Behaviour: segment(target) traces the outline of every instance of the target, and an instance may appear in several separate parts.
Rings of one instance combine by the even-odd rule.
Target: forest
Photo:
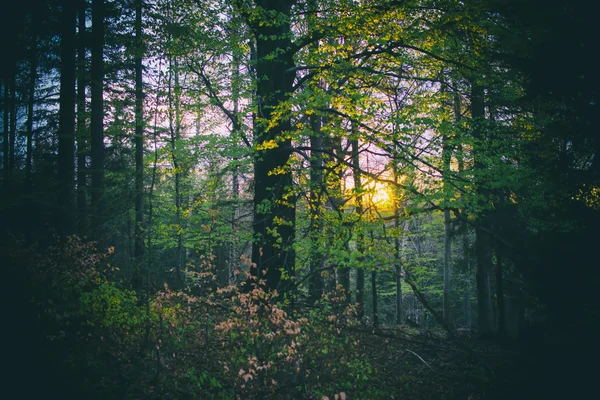
[[[6,351],[3,393],[10,399],[457,399],[471,400],[592,398],[596,383],[600,325],[600,233],[600,131],[597,20],[599,5],[583,0],[22,0],[5,2],[0,9],[0,117],[2,121],[0,189],[0,262],[4,286],[2,329]]]

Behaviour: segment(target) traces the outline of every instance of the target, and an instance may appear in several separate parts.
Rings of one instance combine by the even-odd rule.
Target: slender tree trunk
[[[506,322],[505,301],[503,279],[503,258],[498,244],[496,247],[496,294],[498,317],[498,333],[501,339],[502,338],[506,337]]]
[[[76,130],[77,144],[77,207],[79,219],[78,224],[78,230],[80,234],[88,232],[87,219],[87,172],[86,158],[88,154],[88,135],[86,129],[86,73],[85,66],[86,60],[85,56],[86,46],[86,0],[80,0],[78,4],[78,48],[77,52],[78,56],[77,65],[77,126]]]
[[[477,218],[475,249],[477,263],[476,270],[477,293],[478,303],[478,320],[479,334],[483,336],[489,336],[494,332],[491,278],[492,265],[490,236],[485,232],[490,228],[489,219],[489,212],[485,211],[489,197],[489,192],[485,189],[481,177],[476,182],[476,188],[480,205],[482,210]],[[474,126],[473,135],[475,140],[474,151],[473,149],[475,174],[481,174],[485,168],[482,160],[483,134],[483,122],[485,117],[483,95],[483,88],[476,84],[472,85],[471,112]]]
[[[26,165],[26,193],[31,195],[32,189],[32,163],[33,141],[33,123],[34,113],[35,91],[37,76],[37,31],[35,26],[33,26],[32,40],[30,52],[30,73],[29,82],[28,105],[28,111],[27,128],[26,126],[27,134]],[[37,20],[32,23],[35,24]]]
[[[330,208],[337,213],[341,222],[344,214],[343,205],[345,201],[343,193],[343,178],[347,167],[339,160],[344,159],[345,152],[342,146],[342,140],[338,137],[329,138],[325,137],[327,141],[325,147],[335,153],[336,156],[330,156],[327,161],[336,165],[334,171],[329,175],[331,180],[326,187],[331,187],[330,192]],[[346,267],[337,267],[338,283],[344,294],[347,303],[351,303],[350,276],[350,269]],[[344,250],[349,253],[348,243],[351,236],[351,227],[337,231],[330,229],[330,243],[339,242],[343,242],[345,247]],[[340,121],[332,121],[337,124]]]
[[[362,182],[361,178],[359,152],[359,144],[358,139],[351,139],[351,146],[354,183],[354,189],[356,193],[356,212],[358,217],[362,219],[363,209]],[[359,265],[356,269],[357,276],[356,285],[356,301],[358,308],[357,313],[360,320],[364,315],[364,301],[365,279],[364,266]],[[361,260],[364,256],[364,236],[361,229],[359,229],[356,236],[357,250],[361,255]]]
[[[450,182],[451,165],[452,151],[449,133],[444,131],[442,139],[443,189],[444,195],[443,199],[444,231],[443,286],[443,319],[447,326],[452,326],[451,299],[452,301],[452,275],[451,252],[451,216],[448,202],[450,201],[452,188]],[[456,104],[454,104],[455,121],[461,117],[456,114]],[[446,92],[443,87],[440,95],[445,96]]]
[[[10,117],[9,94],[9,81],[8,77],[5,77],[3,83],[3,185],[8,186],[9,164],[9,121]]]
[[[144,130],[143,101],[144,97],[143,90],[143,77],[142,60],[144,53],[144,47],[142,34],[142,0],[137,0],[135,5],[136,11],[135,29],[136,41],[135,66],[136,94],[135,117],[135,163],[136,167],[135,172],[135,239],[134,254],[136,265],[137,277],[137,285],[141,284],[145,276],[144,269],[145,265],[144,260],[144,167],[143,159],[144,153]]]
[[[373,266],[373,270],[371,272],[371,289],[372,309],[373,325],[375,329],[379,327],[378,301],[377,278],[378,273],[376,268],[377,267]],[[374,234],[372,229],[370,233],[371,239],[371,243],[374,244]]]
[[[324,257],[323,248],[321,244],[323,231],[322,220],[323,171],[323,143],[321,127],[322,127],[322,117],[314,113],[309,116],[311,129],[310,144],[311,149],[310,168],[310,200],[309,204],[310,216],[310,249],[309,262],[310,266],[309,291],[309,301],[313,303],[322,297],[324,290],[324,281],[322,275],[322,271],[324,267]],[[318,10],[318,3],[314,0],[309,0],[307,4],[310,15],[308,18],[309,29],[314,29]],[[311,47],[311,51],[318,51],[319,42],[315,41]],[[319,85],[317,82],[310,85],[316,89]]]
[[[450,327],[452,322],[451,307],[451,295],[452,291],[451,280],[451,264],[450,260],[451,254],[451,224],[450,211],[446,206],[443,213],[444,215],[444,270],[443,293],[443,316],[445,323]]]
[[[59,219],[58,226],[62,226],[62,232],[66,234],[73,232],[73,202],[75,166],[74,161],[75,117],[75,96],[76,62],[75,56],[76,44],[76,6],[74,2],[66,1],[63,6],[61,45],[61,68],[60,91],[59,130],[58,163],[58,180],[59,188],[58,195],[59,211],[57,215]]]
[[[94,214],[94,223],[95,235],[98,239],[100,232],[100,227],[103,221],[104,211],[103,197],[104,191],[104,120],[103,90],[104,70],[103,50],[104,52],[104,0],[92,0],[92,33],[91,56],[92,60],[91,73],[91,167],[92,171],[91,182],[91,190],[92,210]]]
[[[265,277],[267,289],[273,290],[277,289],[280,295],[294,290],[295,264],[295,255],[293,247],[295,228],[296,200],[293,190],[292,172],[287,166],[292,151],[291,140],[286,134],[291,128],[289,116],[276,116],[276,110],[287,99],[293,88],[295,73],[289,72],[294,66],[290,26],[291,7],[293,0],[265,0],[260,2],[265,17],[274,13],[279,16],[274,20],[270,17],[259,21],[248,21],[254,28],[257,59],[256,68],[257,82],[256,91],[257,113],[254,128],[254,142],[259,149],[254,158],[254,213],[253,228],[255,240],[252,249],[252,261],[257,267],[252,269],[252,274]],[[273,174],[276,169],[279,173]]]
[[[178,228],[177,237],[178,245],[177,249],[176,272],[176,278],[179,284],[183,284],[183,268],[184,264],[183,251],[183,230],[181,212],[181,197],[180,186],[181,174],[178,155],[177,157],[177,141],[179,138],[180,122],[179,99],[179,75],[177,61],[169,59],[169,80],[168,91],[169,113],[169,126],[171,138],[171,156],[173,164],[175,180],[175,195],[176,217],[176,223]]]
[[[323,142],[321,136],[321,118],[311,114],[310,119],[312,130],[312,135],[310,138],[311,147],[310,174],[310,203],[309,207],[311,215],[310,236],[311,240],[309,293],[311,302],[318,300],[322,296],[324,289],[324,283],[321,272],[324,267],[324,256],[321,242],[323,233],[322,216],[323,172],[323,157],[322,152]]]
[[[402,281],[402,275],[401,246],[399,234],[400,234],[400,198],[394,198],[394,225],[396,232],[394,243],[395,247],[395,272],[396,294],[396,324],[400,325],[404,323],[403,304]],[[398,188],[398,166],[394,165],[393,172],[394,170],[394,178],[395,188]]]
[[[234,271],[238,268],[238,250],[237,241],[239,225],[238,220],[239,215],[238,204],[240,192],[239,179],[239,172],[237,163],[234,163],[232,170],[232,197],[231,228],[234,239],[229,242],[228,269],[228,274],[229,284],[232,284],[232,279],[235,275]],[[239,111],[239,102],[240,90],[239,86],[240,74],[240,56],[235,50],[232,55],[232,83],[233,113],[236,119],[240,120]],[[244,133],[235,131],[235,126],[232,126],[232,130],[229,135],[241,135]]]
[[[9,166],[10,170],[14,170],[15,168],[16,129],[17,125],[16,117],[17,113],[16,82],[16,76],[14,73],[11,80],[10,89],[11,94],[10,97],[10,138],[9,161]]]
[[[469,248],[468,225],[464,227],[466,230],[462,237],[463,249],[463,257],[466,263],[467,278],[465,288],[463,295],[463,309],[465,324],[466,328],[471,332],[472,326],[471,290],[471,261]],[[461,101],[459,93],[455,92],[453,97],[454,103],[454,113],[455,121],[458,125],[462,118],[461,107]],[[458,173],[462,176],[464,169],[464,156],[462,144],[459,142],[457,146],[457,157]]]

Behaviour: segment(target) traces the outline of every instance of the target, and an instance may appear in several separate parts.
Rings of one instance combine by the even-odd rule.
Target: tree
[[[292,153],[291,142],[288,133],[291,129],[289,111],[285,109],[288,96],[292,93],[294,81],[294,60],[295,47],[291,40],[290,20],[293,1],[260,0],[255,2],[252,10],[240,4],[240,10],[252,31],[256,45],[256,105],[257,113],[254,129],[254,145],[257,150],[254,160],[254,243],[252,249],[252,262],[257,266],[251,271],[256,277],[265,277],[267,288],[284,293],[291,288],[289,279],[294,276],[295,255],[293,250],[295,215],[295,197],[292,191],[292,175],[288,165]]]
[[[74,228],[73,204],[75,167],[74,163],[75,119],[75,96],[76,62],[75,56],[76,44],[76,3],[71,1],[64,1],[62,13],[61,52],[61,68],[60,101],[58,163],[58,173],[59,193],[58,200],[60,225],[63,233],[71,233]]]
[[[92,28],[91,57],[92,61],[91,70],[91,184],[91,203],[95,218],[93,226],[97,228],[96,236],[99,235],[99,225],[101,224],[104,213],[104,206],[102,202],[104,194],[104,99],[103,101],[104,80],[104,0],[92,0]]]
[[[144,49],[142,26],[142,18],[143,4],[141,0],[138,0],[135,5],[136,12],[135,25],[136,46],[135,51],[135,141],[135,247],[135,254],[136,266],[138,273],[143,277],[147,276],[144,272],[145,267],[144,256],[144,117],[143,102],[144,98],[143,87],[143,74],[142,61]]]

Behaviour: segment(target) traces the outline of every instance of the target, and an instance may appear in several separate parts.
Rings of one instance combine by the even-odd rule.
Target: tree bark
[[[27,115],[28,115],[26,131],[27,131],[26,167],[26,193],[31,195],[32,189],[32,170],[33,134],[33,120],[34,114],[35,92],[37,76],[37,28],[35,24],[38,22],[36,17],[32,23],[32,35],[30,53],[30,73],[29,82],[28,105]]]
[[[62,18],[61,51],[60,105],[59,114],[58,176],[58,199],[59,211],[56,215],[59,219],[57,226],[60,226],[63,234],[73,233],[73,202],[75,166],[74,162],[75,116],[75,96],[76,62],[75,56],[76,44],[76,6],[74,2],[65,1],[63,5]]]
[[[284,115],[278,116],[276,112],[292,92],[295,73],[289,72],[294,66],[290,27],[291,6],[294,1],[286,0],[263,0],[255,2],[265,15],[276,15],[275,20],[271,17],[260,22],[250,21],[256,41],[256,73],[257,77],[256,94],[257,113],[254,128],[254,143],[259,148],[254,157],[254,212],[253,229],[255,238],[252,249],[253,274],[266,280],[266,287],[270,290],[278,290],[280,295],[293,290],[295,255],[293,247],[295,228],[296,200],[293,191],[292,173],[287,165],[291,155],[291,140],[287,134],[291,127],[289,116]]]
[[[87,232],[87,181],[88,175],[86,161],[89,152],[88,145],[88,135],[86,129],[86,92],[86,73],[85,69],[86,57],[86,0],[80,0],[78,4],[78,29],[77,70],[77,126],[76,130],[77,146],[77,191],[78,229],[80,234]]]
[[[143,101],[144,97],[143,88],[143,75],[142,60],[144,53],[144,47],[142,34],[142,0],[137,0],[135,6],[136,13],[135,26],[136,43],[135,56],[135,79],[136,83],[135,108],[135,136],[134,138],[135,146],[135,224],[134,233],[135,237],[134,254],[135,259],[138,285],[142,284],[143,279],[146,275],[144,272],[145,265],[144,260],[144,167],[143,159],[144,155],[144,130]]]
[[[400,325],[404,323],[403,303],[402,280],[403,271],[402,270],[400,234],[400,201],[397,197],[394,201],[394,226],[396,230],[394,245],[395,245],[395,272],[396,294],[396,302],[395,306],[396,312],[396,324]],[[398,166],[394,164],[393,172],[394,170],[394,179],[395,187],[398,188]]]
[[[451,307],[451,296],[452,292],[451,279],[451,264],[450,260],[451,256],[451,222],[450,211],[446,205],[443,212],[444,218],[444,243],[443,288],[443,316],[445,323],[450,327],[452,322]],[[447,143],[444,147],[444,169],[445,172],[449,171],[449,166],[450,162],[447,147]],[[446,194],[448,184],[444,183],[445,188],[444,190]]]
[[[9,121],[10,117],[9,94],[9,81],[8,77],[5,77],[3,83],[3,185],[7,186],[8,182],[9,162]]]
[[[498,334],[500,338],[504,338],[507,334],[506,325],[506,316],[505,297],[504,292],[503,269],[503,257],[501,252],[500,245],[496,244],[496,296],[498,316]]]
[[[10,171],[15,169],[15,164],[16,130],[17,125],[16,121],[17,109],[16,86],[16,74],[13,74],[10,85],[10,133],[9,166]]]
[[[96,239],[99,237],[99,231],[103,221],[104,211],[103,199],[104,189],[104,112],[103,91],[104,69],[103,50],[104,52],[104,0],[92,0],[92,31],[91,56],[92,60],[91,71],[91,167],[92,171],[91,178],[91,190],[92,210],[94,214],[94,225]]]
[[[351,142],[352,161],[354,182],[354,189],[356,193],[356,212],[358,217],[362,219],[363,209],[362,182],[361,175],[359,153],[359,144],[358,139],[352,139]],[[363,266],[357,266],[356,271],[357,275],[356,286],[356,292],[357,314],[360,320],[364,315],[364,293],[365,275]],[[361,229],[358,229],[356,237],[357,247],[357,251],[361,254],[360,258],[364,258],[364,236]],[[352,133],[354,136],[355,132]]]
[[[183,284],[183,269],[185,264],[184,257],[184,242],[181,210],[182,206],[181,187],[181,175],[179,159],[177,152],[177,141],[180,135],[180,126],[181,120],[180,115],[179,88],[179,73],[177,60],[169,59],[169,81],[168,85],[169,121],[169,127],[171,139],[171,157],[173,164],[175,183],[175,198],[177,234],[177,256],[175,269],[176,273],[176,279],[179,284]]]
[[[487,233],[491,227],[489,221],[489,213],[486,209],[489,201],[489,194],[480,177],[476,181],[476,189],[480,211],[477,217],[477,225],[475,229],[476,239],[475,243],[476,263],[476,274],[478,309],[478,321],[479,335],[488,336],[494,332],[491,278],[492,265],[490,237]],[[473,151],[474,155],[474,166],[476,174],[484,172],[484,166],[482,148],[484,138],[483,129],[483,124],[485,116],[484,110],[483,89],[480,85],[474,83],[472,87],[471,100],[471,113],[473,121],[473,135],[475,142]]]
[[[323,232],[322,217],[323,173],[323,157],[321,152],[323,145],[321,129],[321,118],[313,114],[310,117],[312,132],[310,139],[311,151],[310,168],[310,202],[309,206],[311,223],[310,226],[310,238],[311,242],[310,255],[310,265],[309,296],[312,303],[317,300],[322,296],[324,289],[324,283],[321,272],[324,267],[324,256],[321,241]]]

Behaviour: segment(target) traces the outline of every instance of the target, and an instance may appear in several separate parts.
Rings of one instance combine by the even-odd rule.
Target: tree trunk
[[[183,269],[185,264],[183,242],[184,242],[181,210],[182,206],[181,187],[181,175],[179,159],[177,153],[177,141],[180,135],[180,125],[181,121],[180,114],[180,104],[179,100],[180,96],[179,77],[179,73],[177,60],[169,59],[169,82],[168,86],[169,120],[169,127],[171,139],[171,157],[173,164],[175,183],[175,199],[177,234],[177,256],[175,268],[176,274],[176,279],[179,284],[183,284]]]
[[[494,333],[491,277],[492,266],[490,238],[488,232],[490,227],[489,220],[489,213],[486,209],[489,201],[489,194],[480,177],[476,182],[476,190],[481,211],[477,218],[475,250],[476,254],[476,273],[478,308],[478,326],[480,335],[488,336]],[[475,140],[473,152],[475,173],[482,173],[485,167],[482,160],[483,142],[483,121],[485,117],[483,95],[483,88],[476,84],[472,85],[471,111],[473,122],[473,136]]]
[[[16,121],[17,109],[16,86],[16,76],[14,73],[11,80],[10,89],[11,94],[10,97],[10,138],[9,161],[9,170],[15,170],[15,164],[16,130],[17,125]]]
[[[289,0],[265,0],[257,2],[265,15],[278,15],[277,19],[267,18],[259,22],[248,21],[254,29],[257,56],[256,69],[257,80],[256,93],[257,114],[254,129],[254,143],[259,149],[254,158],[254,212],[253,229],[255,238],[252,249],[252,262],[257,266],[251,270],[254,275],[264,277],[268,290],[278,290],[281,295],[293,288],[295,256],[293,248],[295,226],[296,200],[293,191],[292,173],[287,166],[291,153],[291,140],[286,134],[291,128],[289,116],[276,114],[276,110],[286,101],[293,88],[295,73],[289,72],[294,66],[290,27],[291,6],[293,2]],[[273,174],[276,169],[279,173]]]
[[[8,77],[5,77],[3,83],[3,184],[5,187],[8,185],[9,159],[9,118],[10,113],[9,100],[9,81]]]
[[[104,128],[103,91],[104,69],[103,53],[104,49],[104,0],[92,0],[92,33],[91,56],[92,60],[91,71],[91,167],[92,171],[91,182],[91,191],[92,209],[94,216],[94,225],[96,239],[98,238],[103,220],[104,212],[103,198],[104,186]]]
[[[502,338],[506,337],[507,332],[506,329],[506,320],[505,301],[503,279],[503,258],[498,244],[496,247],[496,298],[497,302],[498,322],[498,333],[501,339]]]
[[[239,215],[238,204],[240,192],[239,177],[239,170],[237,160],[234,159],[232,170],[232,194],[231,198],[232,202],[231,221],[232,240],[228,244],[229,251],[228,258],[228,283],[233,284],[233,277],[236,276],[235,271],[238,267],[239,263],[239,255],[237,241],[239,227],[238,220]],[[235,49],[232,53],[232,80],[231,85],[233,109],[233,114],[238,121],[241,119],[239,113],[240,81],[240,55]],[[238,137],[245,133],[236,131],[235,124],[232,124],[231,136]],[[201,119],[199,114],[198,119]]]
[[[32,191],[32,168],[33,136],[33,122],[34,114],[35,92],[37,76],[37,29],[35,25],[37,21],[37,19],[32,23],[34,24],[33,29],[30,53],[30,73],[29,82],[28,105],[27,115],[28,115],[26,131],[27,131],[26,167],[26,192],[29,196]]]
[[[136,39],[135,68],[136,91],[135,102],[135,162],[135,226],[134,231],[135,238],[134,255],[135,259],[138,285],[141,285],[145,276],[144,269],[145,265],[144,260],[144,167],[143,159],[144,153],[144,131],[143,100],[144,96],[143,91],[143,77],[142,60],[144,53],[144,49],[142,33],[142,0],[137,0],[135,6],[136,11],[135,30]]]
[[[446,206],[443,213],[444,215],[444,266],[443,277],[444,275],[443,284],[443,319],[448,326],[451,326],[452,322],[451,309],[451,293],[452,289],[451,284],[451,265],[450,261],[451,251],[451,224],[450,211]]]
[[[311,241],[310,256],[310,263],[309,296],[312,303],[317,300],[323,295],[324,283],[321,273],[324,266],[324,256],[321,242],[323,230],[321,209],[322,207],[323,182],[323,159],[322,152],[323,142],[321,136],[321,118],[313,114],[310,117],[312,132],[310,139],[311,148],[310,171],[310,202],[309,206],[310,214],[310,237]]]
[[[62,233],[68,234],[73,232],[73,208],[74,176],[75,171],[74,156],[75,122],[75,96],[76,62],[75,56],[76,44],[76,6],[74,2],[66,1],[63,6],[61,44],[61,63],[60,94],[59,125],[58,168],[58,199],[59,211],[56,215],[59,219],[57,226],[61,226]]]
[[[372,265],[373,270],[371,272],[371,292],[372,308],[372,312],[373,324],[374,328],[378,328],[379,324],[378,303],[377,277],[378,274],[376,266]],[[372,245],[374,245],[374,234],[372,230],[370,231],[371,241]]]
[[[358,217],[362,219],[363,209],[362,182],[361,178],[359,152],[359,144],[358,139],[352,139],[351,142],[352,161],[354,182],[354,189],[356,193],[356,212]],[[356,298],[358,319],[361,319],[364,315],[364,292],[365,276],[363,266],[358,265],[356,269],[357,276],[356,285]],[[360,259],[364,258],[364,236],[361,229],[358,229],[356,237],[357,247],[357,251],[361,254]]]
[[[396,294],[396,302],[395,306],[396,312],[396,324],[400,325],[404,323],[403,304],[402,281],[402,266],[401,257],[400,228],[400,198],[394,198],[394,225],[396,232],[394,244],[395,246],[395,272]],[[394,170],[394,180],[396,191],[398,187],[398,166],[394,165],[393,172]]]
[[[86,101],[85,61],[86,41],[86,0],[81,0],[78,4],[78,29],[79,35],[78,39],[77,82],[77,129],[76,133],[77,141],[77,207],[79,219],[78,224],[80,234],[86,233],[88,228],[87,219],[87,173],[86,158],[88,154],[88,135],[86,129],[86,117],[85,113]]]

